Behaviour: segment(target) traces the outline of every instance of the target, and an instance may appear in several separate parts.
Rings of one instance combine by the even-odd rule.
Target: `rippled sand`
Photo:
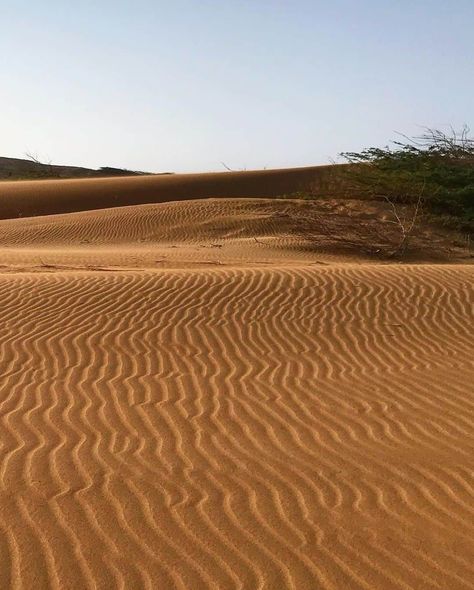
[[[0,275],[0,435],[0,584],[1,588],[252,589],[468,589],[474,587],[473,495],[474,441],[474,266],[466,264],[373,264],[364,259],[310,248],[285,225],[286,202],[223,200],[152,205],[0,222],[3,271]]]

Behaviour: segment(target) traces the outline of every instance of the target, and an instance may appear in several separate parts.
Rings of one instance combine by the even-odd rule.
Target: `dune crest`
[[[331,180],[335,169],[332,165],[285,169],[245,171],[217,172],[194,174],[147,175],[134,177],[17,181],[0,181],[0,219],[58,214],[70,212],[102,209],[121,206],[218,197],[234,198],[243,197],[274,197],[306,190],[322,190]]]

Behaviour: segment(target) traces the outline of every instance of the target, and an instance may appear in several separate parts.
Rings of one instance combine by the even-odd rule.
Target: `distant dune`
[[[134,171],[106,166],[98,169],[91,169],[83,167],[58,165],[44,163],[30,159],[25,159],[0,157],[0,180],[30,180],[60,178],[86,178],[99,177],[122,176],[133,176],[142,175],[148,173]]]
[[[0,182],[0,218],[8,218],[22,216],[44,215],[149,203],[157,203],[177,200],[216,197],[273,197],[308,190],[322,190],[329,181],[334,171],[334,166],[318,166],[314,167],[274,170],[193,174],[185,174],[91,179],[51,180],[24,182]]]
[[[125,589],[466,590],[474,587],[473,497],[474,443],[474,268],[469,252],[444,230],[424,223],[413,238],[411,263],[392,260],[382,254],[398,240],[388,204],[326,195],[331,167],[286,170],[150,177],[0,183],[0,409],[1,433],[0,588]],[[320,195],[319,199],[276,198],[309,188]]]

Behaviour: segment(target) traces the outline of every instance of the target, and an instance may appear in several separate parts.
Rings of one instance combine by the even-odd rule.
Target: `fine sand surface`
[[[362,233],[373,242],[384,233],[383,212],[369,204],[323,202],[317,205],[288,200],[210,199],[166,203],[142,205],[133,200],[123,207],[0,221],[0,484],[0,588],[28,589],[332,589],[468,590],[474,588],[474,264],[377,264],[354,241]],[[352,249],[342,249],[340,232],[355,226]],[[64,209],[56,182],[49,213]],[[38,198],[30,183],[16,183],[24,197]],[[301,219],[314,223],[310,241],[301,232]],[[83,181],[84,201],[89,198],[87,190],[95,181]]]

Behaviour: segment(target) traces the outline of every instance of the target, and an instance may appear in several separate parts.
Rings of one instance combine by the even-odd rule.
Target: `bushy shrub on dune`
[[[395,205],[399,203],[421,205],[426,212],[441,216],[448,222],[467,232],[474,232],[474,141],[469,134],[469,128],[464,127],[460,133],[452,129],[449,133],[434,129],[427,129],[421,136],[415,137],[401,136],[401,140],[392,142],[393,147],[377,148],[369,148],[359,152],[345,152],[341,154],[350,165],[345,169],[346,179],[353,191],[375,198],[382,198]]]

